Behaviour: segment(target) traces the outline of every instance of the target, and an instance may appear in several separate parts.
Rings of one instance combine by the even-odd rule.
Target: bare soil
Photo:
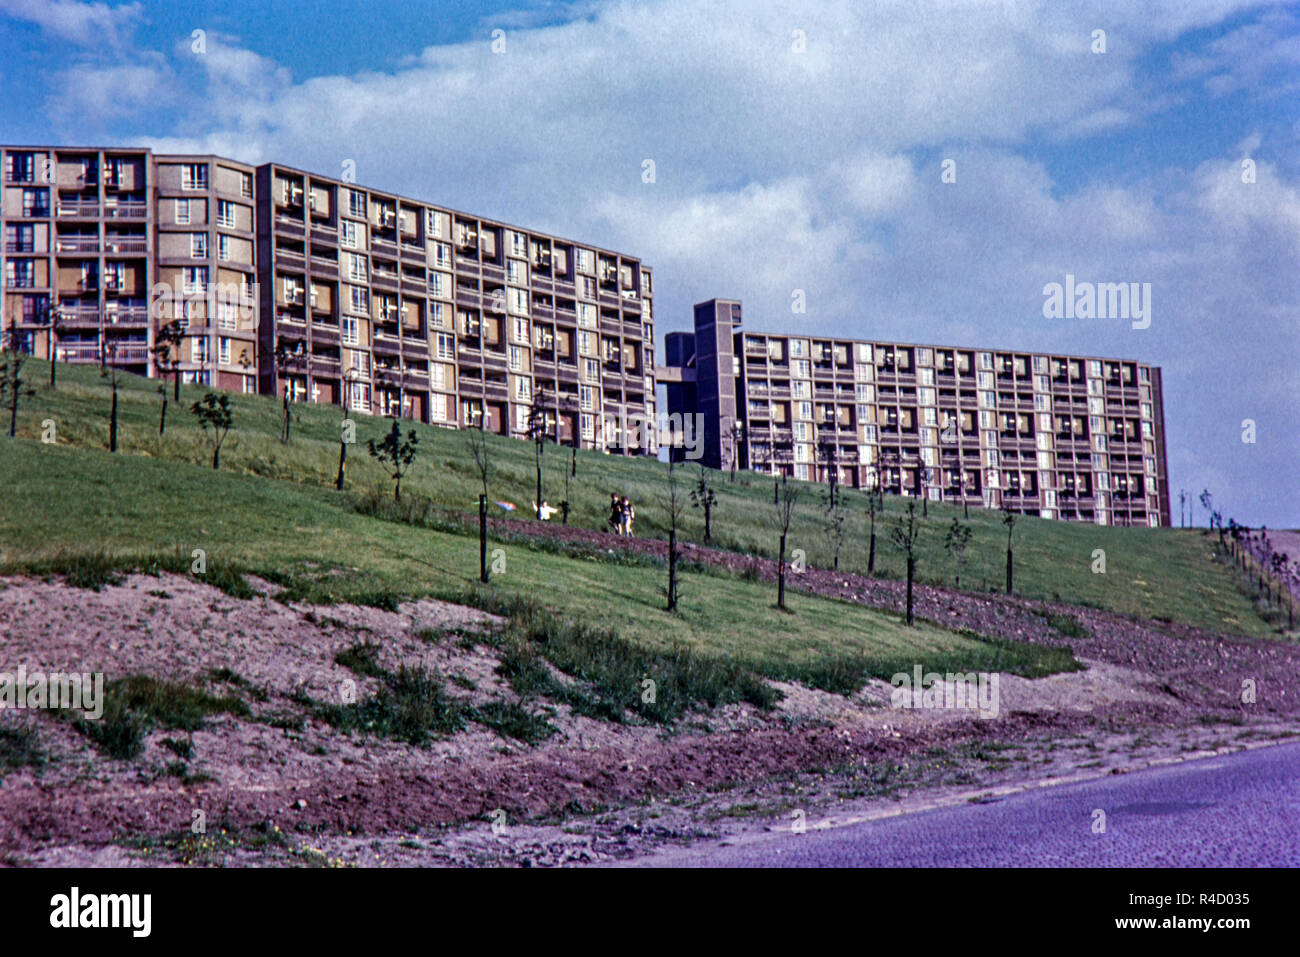
[[[0,727],[35,726],[52,759],[40,769],[0,767],[0,860],[14,864],[552,865],[628,859],[671,843],[777,825],[793,801],[813,821],[828,814],[915,806],[985,787],[1015,786],[1286,737],[1300,730],[1300,648],[1238,639],[1169,624],[1136,622],[1107,612],[920,587],[917,613],[938,623],[1031,642],[1068,643],[1088,670],[1035,680],[1002,676],[1000,717],[987,721],[960,711],[891,709],[887,683],[871,682],[849,697],[784,684],[785,699],[771,714],[738,705],[687,718],[674,729],[594,721],[556,702],[540,702],[557,733],[529,747],[478,725],[423,747],[343,733],[311,717],[301,699],[339,700],[348,681],[363,698],[376,684],[335,663],[335,654],[361,641],[376,643],[385,668],[419,664],[446,677],[447,692],[473,704],[515,700],[490,644],[474,639],[500,623],[479,611],[435,601],[410,602],[395,612],[349,606],[318,607],[278,603],[268,582],[255,582],[264,596],[240,601],[188,578],[135,576],[95,593],[52,582],[13,578],[0,582],[0,669],[104,671],[109,679],[137,672],[201,684],[245,699],[250,716],[214,715],[195,733],[150,732],[143,755],[129,762],[106,759],[68,724],[47,713],[5,710]],[[793,581],[802,590],[896,611],[902,584],[810,569]],[[531,522],[507,522],[514,530],[663,555],[665,544]],[[689,546],[686,558],[775,577],[773,562]],[[1077,617],[1090,634],[1064,640],[1042,616],[1054,610]],[[193,744],[185,778],[167,771],[177,757],[162,741],[185,737]],[[244,683],[212,683],[211,672],[226,667]],[[191,833],[196,808],[205,814],[206,834]],[[1255,701],[1242,701],[1245,680],[1255,682]]]

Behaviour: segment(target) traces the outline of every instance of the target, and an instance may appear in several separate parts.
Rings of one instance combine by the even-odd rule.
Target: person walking
[[[621,500],[621,530],[620,534],[627,537],[633,537],[633,524],[635,517],[635,512],[633,506],[625,495]]]
[[[622,535],[622,505],[616,493],[611,493],[610,506],[610,512],[608,520],[608,524],[611,531],[616,534]]]

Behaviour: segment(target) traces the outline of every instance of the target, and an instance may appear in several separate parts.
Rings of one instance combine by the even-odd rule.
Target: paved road
[[[1288,744],[1013,795],[988,803],[962,805],[819,831],[811,827],[818,817],[810,813],[805,834],[781,833],[731,846],[701,846],[657,855],[633,863],[644,865],[733,867],[828,866],[846,867],[991,866],[1300,866],[1300,744]],[[1094,810],[1105,811],[1105,833],[1093,833]]]

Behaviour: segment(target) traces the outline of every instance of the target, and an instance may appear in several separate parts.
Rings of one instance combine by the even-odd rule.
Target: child
[[[620,502],[616,493],[611,493],[610,508],[610,514],[608,520],[608,524],[612,532],[622,535],[622,507]]]
[[[621,535],[629,537],[633,536],[633,523],[635,516],[635,512],[628,498],[624,496],[621,501]]]

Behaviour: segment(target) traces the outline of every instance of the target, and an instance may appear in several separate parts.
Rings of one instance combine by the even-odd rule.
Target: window
[[[507,278],[509,282],[523,285],[527,283],[526,275],[525,264],[522,260],[510,259],[507,263]]]
[[[595,278],[587,276],[579,276],[579,292],[582,297],[586,299],[596,299],[597,295]]]
[[[516,392],[516,398],[526,402],[531,400],[531,378],[520,376],[515,378]]]
[[[511,372],[518,372],[522,371],[523,360],[522,362],[523,350],[518,346],[511,345],[508,350],[508,366]]]
[[[358,313],[368,314],[369,310],[369,293],[367,289],[355,286],[349,286],[349,297],[351,310]]]
[[[18,153],[10,152],[8,156],[8,179],[13,182],[28,183],[35,183],[35,154],[29,152],[25,153]]]
[[[190,233],[191,247],[190,258],[207,258],[207,235],[204,233]]]
[[[231,363],[231,340],[227,337],[221,337],[219,340],[219,363],[227,365]]]
[[[209,342],[206,337],[202,336],[192,339],[192,361],[204,364],[208,362],[210,357],[209,352]]]
[[[596,306],[586,303],[577,303],[577,313],[578,325],[585,328],[594,329],[597,327],[596,311]]]
[[[529,299],[527,290],[510,287],[508,287],[508,306],[511,313],[522,315],[527,315],[529,307]]]
[[[428,236],[436,238],[444,238],[443,215],[433,210],[426,211],[426,231]]]
[[[367,218],[367,202],[365,193],[357,190],[348,190],[349,211],[349,215],[362,219]]]
[[[8,259],[6,263],[6,284],[18,288],[35,288],[35,261],[27,259]]]
[[[206,293],[208,278],[208,267],[187,267],[182,270],[183,276],[183,290],[185,294]]]
[[[519,318],[514,318],[512,324],[513,336],[516,342],[525,343],[529,342],[529,324],[527,319]]]
[[[353,281],[361,282],[365,282],[367,278],[367,265],[365,256],[352,253],[346,254],[348,270],[348,278]]]
[[[223,235],[218,235],[218,259],[222,261],[229,261],[231,257],[230,237]]]
[[[349,346],[355,346],[359,344],[359,322],[355,317],[347,316],[341,317],[341,339],[343,344]]]
[[[581,436],[583,440],[592,441],[594,437],[594,415],[583,413],[580,417]]]
[[[579,272],[590,274],[594,274],[595,268],[595,260],[594,253],[588,249],[579,248],[576,253],[576,258],[577,268]]]
[[[585,355],[594,355],[596,352],[596,338],[591,332],[581,331],[578,333],[579,347],[579,353]]]
[[[447,395],[436,393],[430,396],[430,418],[437,421],[447,421]]]
[[[579,395],[580,409],[588,411],[594,409],[594,389],[590,386],[583,385],[579,387]]]
[[[347,248],[352,249],[358,248],[358,224],[354,222],[343,219],[340,223],[340,245]]]
[[[218,200],[218,214],[217,221],[219,226],[226,228],[236,228],[236,217],[235,204],[226,200]]]
[[[451,248],[448,244],[439,242],[435,244],[435,261],[436,265],[446,268],[450,268],[451,264]]]
[[[208,164],[197,163],[195,164],[183,164],[181,168],[182,189],[189,190],[205,190],[208,186]]]
[[[527,239],[525,235],[519,232],[511,231],[512,255],[523,257],[527,257]]]
[[[451,278],[450,274],[437,271],[432,271],[429,275],[429,280],[431,295],[440,298],[449,298],[451,294]]]
[[[595,359],[586,359],[584,362],[585,375],[588,380],[595,381],[599,379],[599,362]]]
[[[49,190],[44,188],[38,189],[24,189],[22,197],[23,201],[23,212],[25,217],[45,217],[49,215]]]
[[[224,331],[235,331],[238,327],[238,313],[236,305],[232,302],[218,301],[216,309],[218,328]]]
[[[437,337],[437,356],[439,359],[450,360],[455,358],[456,353],[455,336],[445,333],[439,333]]]
[[[190,224],[192,219],[192,202],[188,199],[179,199],[175,201],[175,222],[178,224]]]
[[[445,303],[438,302],[430,303],[430,325],[434,328],[447,328],[447,322],[448,308]]]

